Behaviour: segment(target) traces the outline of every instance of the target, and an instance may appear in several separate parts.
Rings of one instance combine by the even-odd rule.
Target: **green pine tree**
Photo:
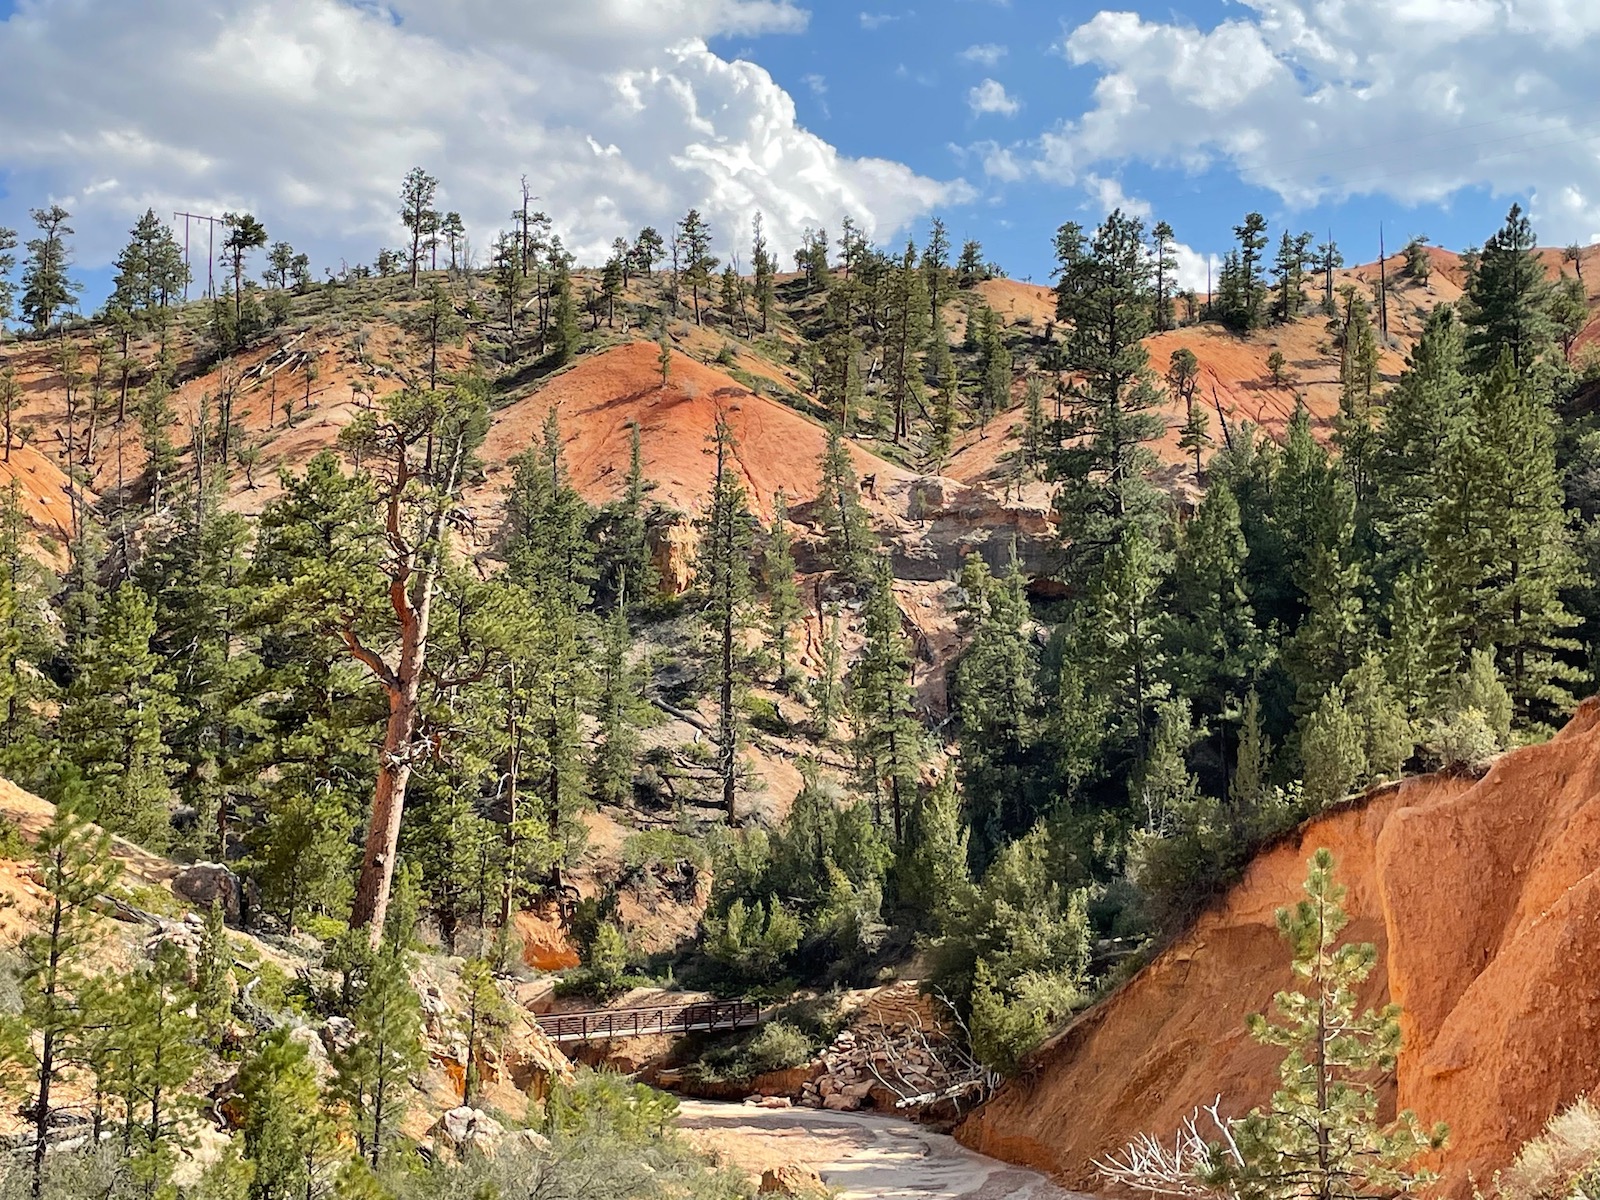
[[[877,558],[863,611],[865,641],[860,657],[848,675],[848,691],[853,729],[853,748],[858,767],[881,823],[883,802],[887,802],[895,842],[903,838],[905,812],[914,796],[922,749],[922,729],[913,709],[911,654],[902,630],[903,618],[893,591],[893,579],[887,557]]]
[[[1404,1197],[1428,1189],[1438,1177],[1415,1165],[1422,1153],[1442,1147],[1448,1131],[1441,1125],[1426,1131],[1411,1111],[1401,1111],[1389,1124],[1380,1123],[1378,1081],[1394,1069],[1401,1042],[1399,1006],[1361,1010],[1357,991],[1377,964],[1377,949],[1370,943],[1339,943],[1349,918],[1342,906],[1346,888],[1335,882],[1333,855],[1321,848],[1311,857],[1304,901],[1276,913],[1279,931],[1291,947],[1298,988],[1277,993],[1274,1018],[1257,1014],[1248,1023],[1255,1041],[1287,1052],[1279,1070],[1280,1085],[1269,1103],[1231,1125],[1236,1155],[1214,1150],[1206,1181],[1246,1200],[1354,1200],[1375,1195]]]
[[[361,1154],[376,1170],[385,1151],[397,1134],[412,1090],[411,1080],[426,1064],[420,1002],[409,975],[406,953],[394,947],[379,951],[351,1013],[354,1038],[331,1056],[334,1073],[331,1095],[345,1104]]]
[[[750,567],[754,520],[747,506],[745,492],[732,463],[738,447],[724,415],[719,413],[713,440],[717,459],[712,489],[699,522],[700,542],[696,558],[696,581],[704,600],[702,620],[710,651],[710,681],[716,696],[717,720],[715,737],[722,801],[730,825],[738,823],[737,800],[740,778],[739,751],[743,735],[739,704],[749,680],[741,636],[749,621],[747,609],[752,589]]]
[[[815,509],[825,540],[826,557],[829,565],[846,578],[857,581],[866,580],[871,568],[874,539],[869,517],[860,499],[859,485],[848,447],[837,427],[831,427],[819,466],[820,479]]]
[[[338,1150],[334,1127],[323,1106],[316,1073],[305,1044],[292,1037],[289,1028],[280,1027],[265,1034],[240,1069],[237,1085],[244,1109],[242,1136],[245,1157],[254,1167],[247,1200],[301,1200],[317,1195],[336,1166]]]
[[[114,883],[120,871],[107,834],[91,826],[85,814],[91,803],[91,789],[74,766],[60,768],[48,792],[57,810],[33,849],[46,899],[33,930],[21,940],[19,972],[20,1010],[8,1041],[14,1045],[29,1086],[27,1113],[34,1137],[31,1159],[31,1195],[37,1200],[42,1191],[44,1163],[52,1120],[56,1111],[55,1092],[75,1058],[86,1026],[83,1000],[99,941],[94,928],[97,901]]]
[[[767,592],[766,631],[770,645],[776,649],[778,685],[785,688],[790,684],[793,629],[803,614],[793,554],[787,497],[781,487],[774,497],[772,526],[764,552],[763,566]]]

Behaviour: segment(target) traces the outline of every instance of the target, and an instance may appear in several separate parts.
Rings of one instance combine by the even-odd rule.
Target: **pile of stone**
[[[885,1024],[844,1030],[829,1046],[800,1091],[800,1105],[846,1113],[872,1106],[876,1109],[914,1109],[959,1085],[962,1067],[949,1064],[955,1049],[942,1029],[926,1027],[919,1021],[895,1021]]]

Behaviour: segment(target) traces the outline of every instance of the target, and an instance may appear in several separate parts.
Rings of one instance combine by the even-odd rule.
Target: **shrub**
[[[15,824],[8,818],[0,817],[0,859],[15,861],[28,858],[31,853],[30,849]]]
[[[745,1082],[766,1073],[804,1065],[813,1059],[818,1047],[803,1031],[781,1020],[773,1020],[754,1032],[708,1049],[689,1066],[690,1073],[699,1080],[712,1083]]]
[[[671,830],[648,830],[629,835],[621,848],[622,865],[626,871],[646,871],[683,861],[689,861],[702,870],[709,864],[709,854],[700,841],[687,835]]]
[[[1564,1200],[1575,1197],[1591,1200],[1600,1195],[1600,1110],[1586,1098],[1580,1098],[1573,1105],[1551,1118],[1543,1133],[1525,1145],[1512,1164],[1498,1176],[1496,1192],[1504,1200]]]

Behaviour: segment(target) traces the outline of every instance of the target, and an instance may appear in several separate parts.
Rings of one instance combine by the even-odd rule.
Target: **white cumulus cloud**
[[[10,196],[0,202],[0,224],[19,225],[27,207],[57,199],[74,212],[83,264],[107,262],[139,212],[249,210],[320,263],[370,255],[399,239],[397,190],[404,172],[418,164],[441,179],[439,205],[462,213],[480,255],[517,202],[522,174],[580,260],[597,261],[612,240],[650,222],[664,228],[692,205],[708,215],[723,250],[745,246],[750,216],[761,209],[775,247],[785,253],[808,224],[836,227],[846,213],[885,240],[919,215],[970,196],[965,184],[928,179],[896,161],[846,155],[798,124],[793,99],[758,65],[713,54],[704,40],[717,35],[800,31],[806,14],[785,0],[390,0],[34,0],[0,24],[0,160]]]
[[[1600,6],[1589,0],[1241,0],[1237,15],[1208,28],[1107,10],[1066,31],[1058,49],[1071,65],[1097,74],[1088,111],[1061,120],[1030,147],[1034,174],[1080,187],[1120,162],[1135,160],[1190,171],[1222,165],[1294,206],[1380,193],[1409,204],[1437,203],[1468,187],[1508,195],[1528,193],[1546,239],[1588,239],[1600,230],[1600,126],[1594,114],[1600,93],[1592,62],[1600,45]]]
[[[1008,53],[1008,47],[992,43],[983,43],[970,46],[960,53],[960,57],[966,61],[975,63],[992,68],[998,64]]]
[[[995,114],[1009,117],[1017,114],[1021,106],[1019,101],[1008,93],[1001,83],[991,78],[986,78],[980,84],[968,90],[968,103],[971,110],[975,115]]]

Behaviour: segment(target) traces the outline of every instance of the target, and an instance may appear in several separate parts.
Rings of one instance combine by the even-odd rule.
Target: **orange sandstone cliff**
[[[1600,701],[1590,700],[1553,741],[1502,756],[1483,778],[1436,776],[1408,780],[1324,815],[1261,854],[1234,888],[1130,982],[1041,1048],[1025,1072],[959,1127],[959,1140],[985,1153],[1046,1169],[1073,1186],[1091,1188],[1098,1182],[1091,1162],[1144,1130],[1170,1135],[1195,1106],[1221,1096],[1224,1115],[1239,1115],[1270,1097],[1279,1053],[1256,1046],[1243,1030],[1246,1013],[1265,1009],[1275,991],[1291,985],[1285,949],[1274,930],[1274,910],[1298,896],[1307,857],[1320,845],[1334,851],[1352,919],[1347,936],[1376,943],[1381,958],[1363,999],[1403,1004],[1405,1041],[1396,1077],[1386,1084],[1386,1113],[1397,1105],[1451,1125],[1451,1143],[1442,1156],[1445,1192],[1460,1197],[1505,1165],[1555,1111],[1600,1084]]]

